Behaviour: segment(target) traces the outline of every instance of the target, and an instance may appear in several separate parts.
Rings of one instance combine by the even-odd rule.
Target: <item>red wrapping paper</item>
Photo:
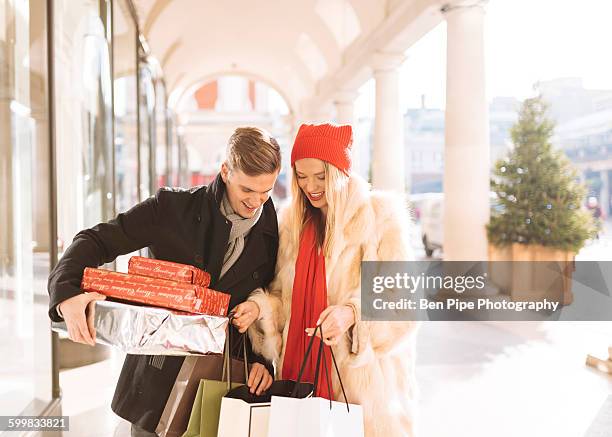
[[[84,291],[101,293],[109,297],[161,307],[194,313],[218,316],[225,316],[228,310],[230,295],[197,285],[122,273],[100,269],[86,268],[84,274],[81,287]]]
[[[136,256],[132,256],[129,261],[128,268],[128,273],[162,279],[199,285],[203,287],[208,287],[210,283],[210,274],[205,271],[189,265],[167,261],[159,260]]]

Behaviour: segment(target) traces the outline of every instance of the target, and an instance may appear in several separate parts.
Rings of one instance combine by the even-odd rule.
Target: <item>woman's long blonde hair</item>
[[[299,247],[300,236],[305,224],[310,220],[314,221],[319,246],[323,248],[325,256],[329,256],[333,243],[334,231],[338,213],[348,197],[349,177],[335,166],[323,161],[325,172],[325,194],[328,207],[325,222],[321,210],[313,206],[301,189],[298,184],[295,164],[292,168],[292,180],[291,184],[292,194],[291,206],[288,217],[292,241],[295,247]]]

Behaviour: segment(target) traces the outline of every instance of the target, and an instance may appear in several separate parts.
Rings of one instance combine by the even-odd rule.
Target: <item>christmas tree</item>
[[[576,171],[564,153],[553,148],[550,141],[555,125],[547,116],[547,107],[540,96],[525,100],[519,113],[519,119],[510,131],[514,147],[507,157],[499,160],[495,165],[494,175],[491,181],[492,190],[497,194],[499,206],[493,210],[487,229],[489,241],[496,246],[503,246],[515,243],[546,246],[576,252],[583,246],[586,240],[594,236],[595,228],[591,215],[580,207],[586,194],[586,189],[578,180]]]

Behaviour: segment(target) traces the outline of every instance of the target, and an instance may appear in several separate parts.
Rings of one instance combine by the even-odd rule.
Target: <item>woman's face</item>
[[[313,207],[320,208],[325,215],[327,209],[327,202],[325,194],[325,169],[323,161],[315,158],[306,158],[295,161],[295,170],[298,185]]]

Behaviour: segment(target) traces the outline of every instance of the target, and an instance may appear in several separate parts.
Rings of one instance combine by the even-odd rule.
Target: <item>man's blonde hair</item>
[[[271,174],[279,171],[281,166],[281,156],[279,144],[269,133],[262,129],[251,127],[240,127],[235,130],[228,142],[226,158],[226,162],[230,170],[239,170],[250,176],[257,176],[263,174]]]

